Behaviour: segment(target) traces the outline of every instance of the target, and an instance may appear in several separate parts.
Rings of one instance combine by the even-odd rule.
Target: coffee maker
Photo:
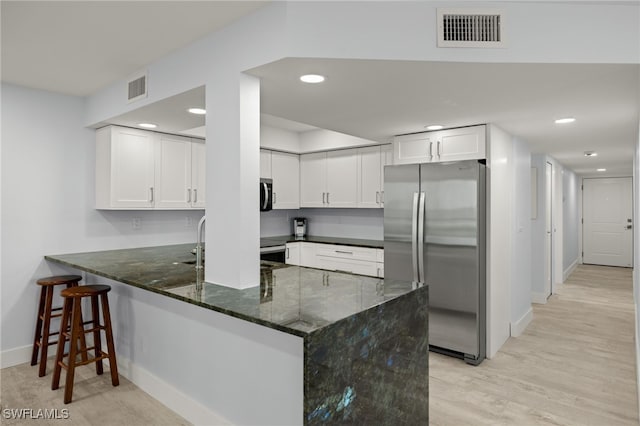
[[[295,238],[298,239],[302,239],[306,236],[307,228],[307,218],[298,217],[297,218],[293,218],[293,233]]]

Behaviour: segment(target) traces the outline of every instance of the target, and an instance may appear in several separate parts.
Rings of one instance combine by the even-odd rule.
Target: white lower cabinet
[[[301,265],[300,261],[301,257],[300,258],[301,243],[287,243],[285,251],[285,263],[293,265]]]
[[[288,255],[286,263],[302,266],[333,271],[339,271],[362,275],[377,277],[383,277],[384,272],[383,261],[383,250],[381,249],[317,243],[300,242],[298,243],[287,243]],[[299,263],[294,263],[296,254],[297,252]]]

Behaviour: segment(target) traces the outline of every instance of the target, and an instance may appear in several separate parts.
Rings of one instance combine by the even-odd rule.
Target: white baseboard
[[[567,279],[574,271],[577,267],[579,264],[579,259],[576,259],[563,273],[563,282],[567,280]]]
[[[118,370],[119,374],[125,377],[145,392],[179,415],[195,425],[232,425],[230,421],[185,394],[170,384],[157,377],[145,369],[134,364],[126,358],[118,357]]]
[[[532,292],[532,303],[541,304],[546,304],[547,302],[547,295],[543,293],[540,293]]]
[[[511,336],[516,337],[520,336],[525,330],[533,318],[533,311],[531,306],[524,315],[520,319],[515,322],[511,322]]]
[[[0,352],[0,368],[6,368],[32,361],[31,360],[32,351],[33,345],[28,345],[26,346],[20,347]],[[51,350],[48,354],[51,355]]]

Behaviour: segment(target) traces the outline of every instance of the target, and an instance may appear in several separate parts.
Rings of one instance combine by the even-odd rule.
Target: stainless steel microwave
[[[260,211],[271,211],[273,206],[273,183],[271,179],[260,178]]]

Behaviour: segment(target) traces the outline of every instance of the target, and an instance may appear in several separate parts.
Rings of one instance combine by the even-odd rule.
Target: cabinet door
[[[322,269],[356,274],[377,277],[379,273],[378,266],[376,262],[361,261],[344,259],[332,258],[321,256],[317,256],[317,268]]]
[[[422,133],[399,136],[394,139],[393,146],[393,164],[410,164],[430,162],[433,161],[437,146],[436,135],[432,132],[430,133]]]
[[[156,184],[157,188],[155,206],[156,208],[173,209],[181,209],[190,208],[191,204],[191,138],[162,134],[160,138],[157,152],[156,165]]]
[[[358,207],[365,208],[376,208],[381,206],[381,150],[379,145],[374,147],[362,148],[358,149],[358,162],[359,167],[358,174],[358,185],[359,189],[358,200]]]
[[[384,167],[388,165],[393,165],[393,145],[391,144],[381,145],[381,181],[380,185],[381,191],[381,207],[384,207]]]
[[[285,264],[300,265],[300,247],[301,243],[287,243],[286,245],[285,260]]]
[[[155,196],[154,175],[155,150],[157,138],[155,133],[125,128],[113,127],[111,134],[111,169],[110,208],[153,208]]]
[[[316,244],[312,243],[300,242],[302,243],[298,243],[300,246],[300,254],[299,265],[307,267],[317,267],[316,256]]]
[[[195,208],[205,208],[206,204],[206,146],[203,140],[192,140],[192,174],[191,179],[192,191],[191,206]]]
[[[260,178],[272,178],[272,151],[260,149]]]
[[[300,167],[300,163],[299,156],[295,154],[282,153],[273,151],[271,154],[271,171],[273,182],[273,209],[298,209],[300,206],[300,175],[299,171]]]
[[[357,185],[358,181],[357,174],[358,162],[357,149],[345,149],[347,150],[331,151],[327,152],[327,159],[326,176],[327,184],[326,207],[357,207]]]
[[[438,132],[438,140],[436,148],[437,161],[451,161],[486,158],[485,137],[485,126],[475,126],[466,128],[452,129]]]
[[[307,154],[300,155],[300,207],[324,207],[326,203],[326,196],[327,154],[323,152],[319,153]]]

